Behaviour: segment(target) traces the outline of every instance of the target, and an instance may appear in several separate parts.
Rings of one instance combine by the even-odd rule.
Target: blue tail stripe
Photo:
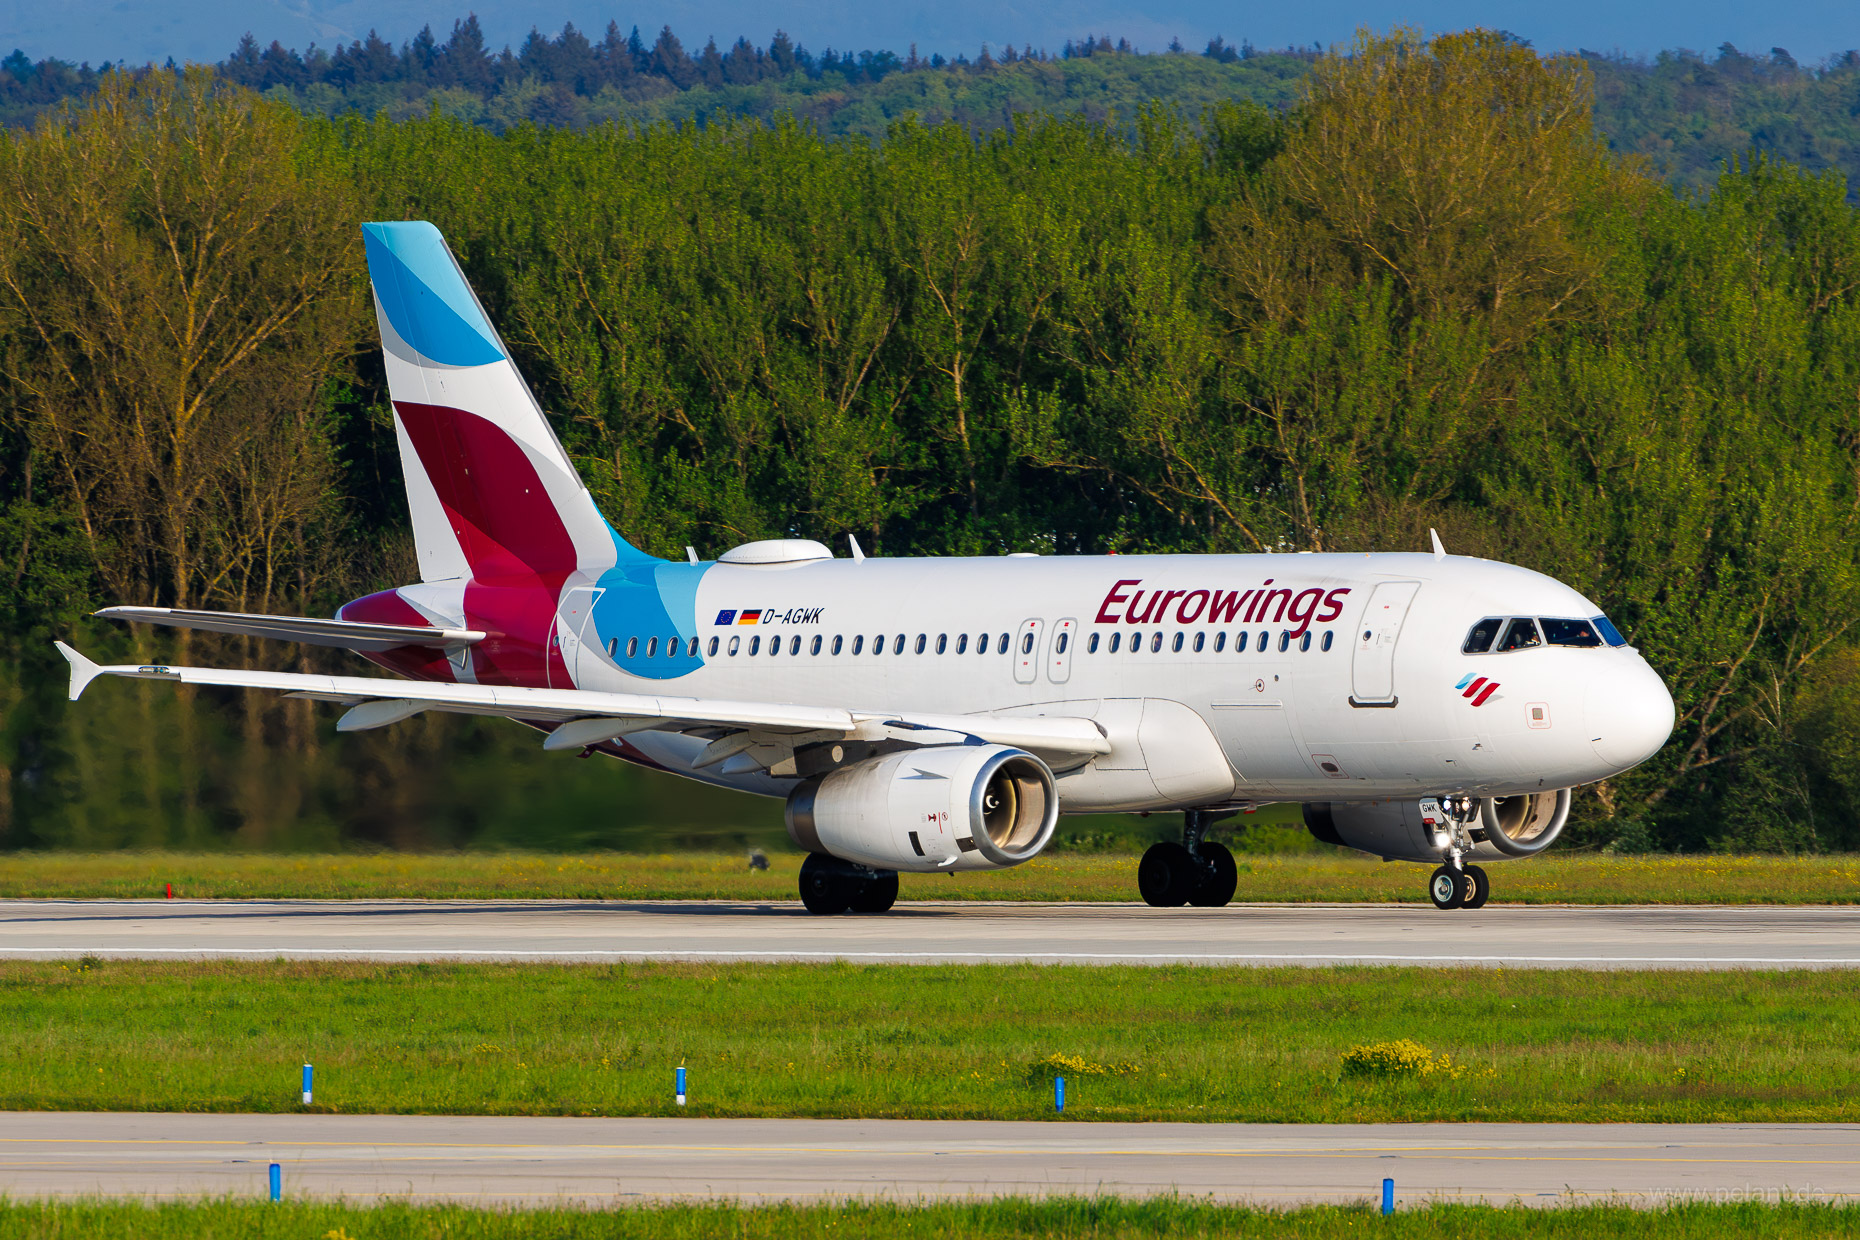
[[[444,366],[477,366],[505,360],[506,356],[435,227],[424,221],[369,223],[363,226],[370,275],[386,315],[398,335],[420,354]]]

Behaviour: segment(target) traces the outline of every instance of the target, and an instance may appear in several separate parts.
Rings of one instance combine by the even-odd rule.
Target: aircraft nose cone
[[[1644,661],[1635,656],[1630,666],[1609,668],[1608,674],[1590,683],[1586,700],[1586,716],[1593,749],[1600,759],[1618,772],[1631,768],[1653,756],[1670,737],[1675,721],[1675,705],[1663,681]]]

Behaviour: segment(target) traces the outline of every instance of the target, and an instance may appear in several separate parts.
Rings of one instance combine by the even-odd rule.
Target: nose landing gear
[[[1480,866],[1463,864],[1462,857],[1473,845],[1469,827],[1478,815],[1478,804],[1471,797],[1425,798],[1421,803],[1422,820],[1434,829],[1436,845],[1444,851],[1447,860],[1429,878],[1429,896],[1437,910],[1484,908],[1490,896],[1490,882],[1486,873]]]
[[[1237,885],[1237,866],[1229,849],[1205,836],[1215,822],[1230,815],[1218,815],[1202,811],[1188,811],[1185,815],[1183,842],[1160,842],[1146,851],[1138,867],[1138,888],[1146,903],[1155,907],[1220,907],[1230,903]]]

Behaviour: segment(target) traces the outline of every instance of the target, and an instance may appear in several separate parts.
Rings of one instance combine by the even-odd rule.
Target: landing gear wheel
[[[1489,877],[1481,867],[1470,865],[1464,868],[1465,877],[1469,880],[1470,892],[1463,906],[1468,909],[1478,909],[1486,906],[1490,893]]]
[[[1151,846],[1143,856],[1138,869],[1138,888],[1146,903],[1155,907],[1179,907],[1187,903],[1200,877],[1200,867],[1184,845],[1174,842],[1163,842]]]
[[[1470,885],[1465,874],[1443,864],[1433,872],[1429,882],[1429,894],[1436,909],[1447,910],[1462,908],[1466,903]]]
[[[1189,896],[1189,903],[1199,907],[1223,907],[1231,901],[1237,886],[1237,867],[1231,851],[1217,842],[1203,841],[1199,848],[1200,870],[1199,881]]]
[[[845,912],[850,903],[852,885],[840,861],[817,854],[809,854],[803,862],[800,873],[800,895],[806,910],[815,915],[833,915]]]
[[[876,877],[860,882],[850,901],[850,908],[853,913],[875,914],[887,912],[894,906],[899,890],[899,877],[896,871],[880,871]]]

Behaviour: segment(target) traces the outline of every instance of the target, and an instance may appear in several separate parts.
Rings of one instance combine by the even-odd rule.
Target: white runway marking
[[[150,1198],[263,1194],[268,1162],[282,1164],[286,1197],[443,1200],[475,1204],[603,1204],[728,1199],[746,1201],[878,1198],[911,1201],[998,1196],[1179,1194],[1269,1204],[1354,1201],[1374,1197],[1384,1176],[1394,1177],[1400,1205],[1439,1200],[1570,1204],[1602,1199],[1645,1205],[1675,1198],[1860,1199],[1860,1125],[1441,1124],[1437,1125],[1245,1125],[1153,1123],[664,1119],[318,1115],[108,1114],[67,1112],[0,1115],[0,1191],[13,1199],[85,1195]]]
[[[795,905],[745,902],[451,901],[0,901],[0,957],[291,958],[619,961],[625,960],[808,961],[1190,965],[1410,965],[1608,969],[1860,968],[1860,907],[1836,906],[1493,906],[1477,911],[1440,912],[1427,905],[1237,905],[1222,909],[1154,909],[1132,904],[909,903],[886,915],[812,918]]]

